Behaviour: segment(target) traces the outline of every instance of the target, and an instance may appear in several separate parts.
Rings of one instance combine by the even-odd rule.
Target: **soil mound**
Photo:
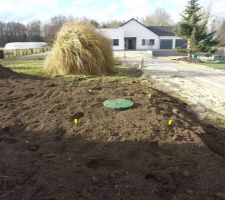
[[[193,63],[203,63],[203,61],[200,61],[202,60],[195,58],[197,59],[193,59],[188,57],[180,57],[182,58],[177,58],[172,60],[181,61]]]
[[[24,199],[41,200],[118,200],[148,200],[215,200],[224,199],[225,193],[225,133],[210,125],[201,124],[192,113],[187,112],[187,105],[161,92],[134,82],[130,83],[118,83],[93,82],[68,84],[62,81],[18,78],[10,80],[0,78],[0,195],[0,200],[20,200]],[[119,98],[130,99],[136,104],[132,109],[121,111],[112,110],[104,107],[103,102],[107,99],[116,99]],[[74,123],[74,118],[78,119],[78,123]],[[168,124],[168,120],[172,120],[173,124]],[[10,70],[6,70],[10,74]]]
[[[16,73],[14,73],[11,69],[4,67],[0,64],[0,78],[4,79],[5,78],[9,78],[16,75]]]
[[[9,68],[5,67],[0,64],[0,79],[16,79],[14,78],[19,79],[17,78],[24,79],[42,79],[44,78],[40,78],[34,77],[30,75],[18,73],[13,71]]]

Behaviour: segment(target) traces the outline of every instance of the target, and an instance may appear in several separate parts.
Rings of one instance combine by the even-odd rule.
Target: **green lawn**
[[[217,69],[225,69],[225,62],[208,62],[204,63],[202,63],[200,64],[206,66],[211,67]]]
[[[3,59],[5,60],[0,60],[0,64],[1,64],[6,67],[8,67],[14,71],[20,73],[27,74],[38,77],[61,78],[71,81],[75,81],[79,80],[84,81],[92,81],[96,80],[109,81],[116,81],[125,80],[138,77],[142,75],[142,73],[140,70],[134,69],[123,68],[121,67],[121,63],[119,61],[115,61],[114,63],[116,71],[116,74],[112,76],[103,76],[99,77],[93,76],[83,76],[77,75],[61,76],[57,76],[53,77],[47,74],[43,69],[44,60],[21,60],[7,59]]]
[[[43,60],[0,60],[0,64],[4,65],[3,66],[11,68],[12,70],[16,72],[21,73],[27,74],[35,76],[48,76],[43,70]]]

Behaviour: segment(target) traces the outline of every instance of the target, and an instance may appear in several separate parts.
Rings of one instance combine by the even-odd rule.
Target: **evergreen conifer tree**
[[[176,35],[182,38],[187,40],[187,49],[180,49],[180,51],[187,52],[190,56],[194,53],[204,52],[211,53],[215,52],[216,51],[216,47],[219,42],[215,37],[215,32],[209,32],[207,28],[208,20],[208,18],[204,19],[202,14],[201,13],[201,7],[198,2],[198,0],[189,0],[188,4],[186,8],[181,16],[183,18],[181,22],[179,22],[174,31],[175,31]]]

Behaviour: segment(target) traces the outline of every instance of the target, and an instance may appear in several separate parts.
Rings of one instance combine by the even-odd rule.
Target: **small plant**
[[[44,68],[46,71],[54,75],[67,75],[72,74],[95,75],[110,74],[114,72],[113,65],[113,56],[110,41],[106,38],[100,33],[91,25],[85,22],[71,22],[64,25],[61,30],[58,34],[54,45],[52,51],[46,60]]]

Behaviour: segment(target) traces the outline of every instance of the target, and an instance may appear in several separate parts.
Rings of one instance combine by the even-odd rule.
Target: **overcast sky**
[[[26,23],[35,20],[47,21],[47,20],[56,15],[71,15],[75,17],[85,17],[98,20],[99,22],[116,19],[117,20],[128,20],[133,17],[135,18],[137,17],[141,18],[147,15],[152,13],[156,8],[162,8],[166,10],[172,17],[175,22],[180,20],[180,16],[179,15],[183,10],[188,0],[110,0],[43,0],[0,0],[0,21],[17,21]],[[200,0],[200,3],[204,6],[211,5],[212,14],[221,17],[225,17],[225,0]]]

